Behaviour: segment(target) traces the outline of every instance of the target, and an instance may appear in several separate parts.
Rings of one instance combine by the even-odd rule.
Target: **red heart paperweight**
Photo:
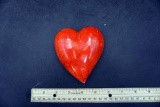
[[[80,82],[85,83],[92,70],[96,64],[100,57],[102,53],[104,46],[104,39],[100,30],[97,28],[90,26],[84,28],[78,32],[76,30],[69,28],[65,28],[58,32],[54,40],[54,46],[58,57],[60,61],[69,72],[76,78],[80,81]]]

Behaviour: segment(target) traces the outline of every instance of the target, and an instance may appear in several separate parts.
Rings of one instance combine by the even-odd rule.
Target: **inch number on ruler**
[[[52,88],[48,89],[44,88],[33,88],[31,91],[31,102],[67,102],[76,103],[76,102],[83,103],[106,103],[131,102],[160,102],[160,88],[77,88],[73,89],[59,88]]]

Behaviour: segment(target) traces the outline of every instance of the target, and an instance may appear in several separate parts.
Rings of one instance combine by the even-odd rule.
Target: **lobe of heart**
[[[92,26],[88,26],[86,27],[85,27],[81,30],[78,32],[75,30],[71,28],[65,28],[59,31],[56,36],[54,40],[54,44],[55,50],[60,61],[67,70],[76,78],[77,78],[80,82],[85,83],[88,77],[99,59],[102,53],[104,46],[104,39],[102,34],[100,30],[99,29]]]

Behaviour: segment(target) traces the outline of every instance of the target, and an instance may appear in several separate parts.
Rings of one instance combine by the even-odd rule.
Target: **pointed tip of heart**
[[[78,79],[81,83],[85,84],[86,83],[86,79]]]
[[[86,81],[80,81],[84,84],[85,84]]]

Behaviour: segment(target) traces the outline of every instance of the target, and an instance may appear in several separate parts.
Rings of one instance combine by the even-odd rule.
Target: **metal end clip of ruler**
[[[32,88],[31,91],[31,102],[41,102],[60,103],[120,103],[144,102],[160,102],[160,88],[67,88]]]

